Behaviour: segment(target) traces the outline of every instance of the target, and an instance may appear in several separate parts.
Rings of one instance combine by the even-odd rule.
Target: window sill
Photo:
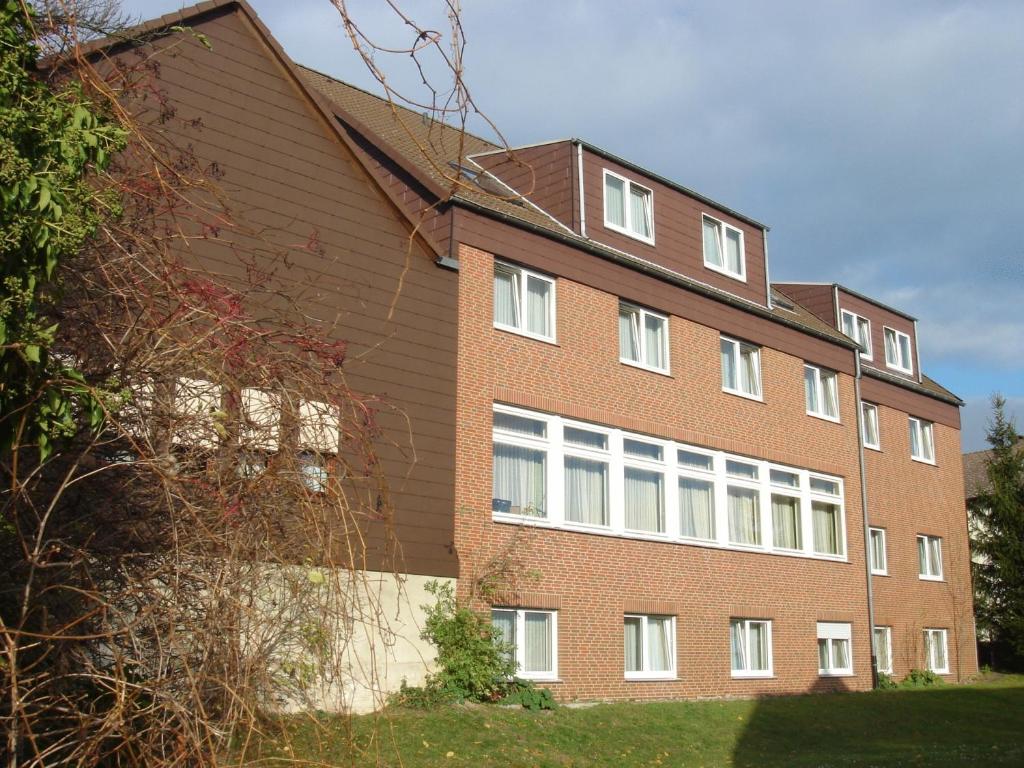
[[[877,571],[873,570],[870,572],[872,576],[883,576],[888,577],[889,575],[887,571]]]
[[[655,239],[646,237],[630,230],[605,220],[604,227],[608,230],[615,233],[620,234],[653,247],[655,244]]]
[[[706,261],[704,261],[705,268],[734,280],[745,283],[747,282],[745,272],[735,273]]]
[[[825,678],[838,678],[855,677],[854,673],[852,671],[841,671],[831,672],[823,671],[819,669],[819,676]]]
[[[758,680],[775,679],[773,672],[759,673],[742,673],[732,672],[731,675],[732,679],[737,680]]]
[[[756,402],[764,403],[763,396],[757,396],[738,390],[731,389],[723,386],[722,391],[725,393],[743,398],[744,399]]]
[[[912,455],[911,457],[912,461],[917,463],[924,464],[930,466],[936,466],[936,463],[934,459],[930,460],[925,458],[916,457]]]
[[[619,362],[625,365],[672,378],[670,369],[662,369],[639,362],[629,360],[620,357]]]
[[[682,679],[675,675],[665,676],[645,676],[630,674],[626,674],[624,678],[626,682],[671,682],[678,681]]]
[[[553,337],[544,336],[515,328],[515,327],[494,323],[493,326],[494,329],[544,343],[554,346],[558,346],[557,340]]]
[[[919,574],[919,580],[940,583],[946,582],[943,576],[931,576],[923,575]]]
[[[808,410],[806,411],[806,415],[825,421],[837,424],[841,424],[840,417],[834,417],[823,414],[813,412]]]
[[[896,366],[890,364],[886,361],[885,367],[889,370],[903,375],[910,376],[914,375],[913,369],[906,369]]]
[[[866,449],[881,453],[880,445],[873,445],[865,444],[862,446]]]

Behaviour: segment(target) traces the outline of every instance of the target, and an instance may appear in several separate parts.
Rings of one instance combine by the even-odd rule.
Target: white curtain
[[[737,389],[737,383],[736,360],[735,354],[736,346],[731,342],[723,339],[720,344],[722,375],[722,386],[729,389]]]
[[[893,332],[886,330],[884,336],[886,362],[895,365],[900,363],[896,336]]]
[[[525,672],[547,672],[552,671],[552,618],[550,614],[535,612],[525,612],[525,657],[523,661],[523,667]]]
[[[619,227],[625,227],[625,205],[624,184],[622,180],[610,176],[605,178],[605,216],[607,221]]]
[[[714,503],[713,482],[691,478],[679,478],[679,485],[680,527],[682,536],[703,539],[714,539]]]
[[[730,634],[731,638],[731,663],[733,671],[747,671],[747,666],[746,638],[745,635],[743,621],[732,621]]]
[[[778,548],[795,549],[801,549],[800,510],[800,504],[798,499],[793,497],[772,495],[773,537],[774,546]]]
[[[929,460],[934,460],[934,453],[932,439],[932,430],[929,425],[921,424],[920,430],[922,447],[923,449],[922,455]]]
[[[840,549],[839,542],[838,517],[838,509],[835,505],[817,501],[812,503],[812,514],[815,552],[826,554],[838,554]]]
[[[637,672],[642,671],[642,617],[626,617],[624,621],[624,641],[625,671],[630,672]]]
[[[648,626],[648,671],[655,672],[665,672],[671,669],[671,654],[672,640],[670,636],[671,619],[667,617],[647,618]]]
[[[631,203],[631,222],[633,231],[642,236],[648,238],[652,237],[650,193],[631,185],[630,193]]]
[[[885,546],[884,535],[875,531],[871,531],[870,535],[871,553],[871,567],[875,570],[886,570]]]
[[[663,507],[663,474],[658,472],[626,467],[624,471],[625,511],[625,523],[627,529],[642,531],[661,532],[665,531]]]
[[[565,461],[565,480],[566,516],[569,521],[605,526],[609,525],[608,510],[608,463],[572,456],[566,456]]]
[[[819,670],[830,670],[829,657],[829,640],[824,638],[819,638],[818,641],[819,665]]]
[[[845,639],[832,639],[833,663],[833,668],[842,670],[850,668],[849,653],[849,641]]]
[[[833,418],[838,418],[839,413],[838,406],[837,379],[836,374],[823,374],[821,378],[823,390],[822,395],[823,399],[824,413]]]
[[[543,451],[516,446],[495,443],[493,449],[494,468],[493,485],[493,499],[504,500],[510,501],[512,513],[542,517],[546,517],[546,479],[545,475],[546,455]]]
[[[924,537],[917,538],[919,558],[919,574],[924,575],[931,575],[931,569],[928,564],[927,541]]]
[[[727,230],[726,235],[726,269],[731,272],[738,274],[742,272],[742,256],[740,242],[740,233],[734,230]]]
[[[760,396],[760,385],[758,367],[758,353],[755,349],[747,348],[741,346],[741,390],[755,396]]]
[[[639,321],[639,313],[629,308],[620,307],[619,316],[620,357],[635,362],[640,362],[640,342],[638,325]]]
[[[703,237],[704,259],[706,263],[720,267],[724,267],[720,237],[720,233],[719,226],[715,223],[706,218],[703,221]]]
[[[817,375],[815,370],[805,366],[804,371],[805,396],[806,410],[815,413],[819,411],[818,402],[817,379]]]
[[[919,427],[919,423],[914,421],[909,421],[909,433],[911,448],[911,456],[922,457]]]
[[[651,315],[645,315],[645,324],[646,364],[658,368],[666,369],[665,350],[666,343],[665,334],[665,320]]]
[[[552,336],[550,325],[551,284],[546,281],[531,277],[527,278],[527,328],[529,332],[545,336]]]
[[[930,552],[930,569],[931,575],[938,576],[942,576],[941,557],[941,540],[937,537],[927,539]]]
[[[763,622],[754,622],[749,625],[751,660],[751,665],[750,669],[753,671],[767,671],[769,667],[768,634],[768,626]]]
[[[515,631],[516,629],[516,612],[507,610],[492,610],[492,624],[494,631],[492,638],[497,642],[515,647],[516,643]],[[511,650],[505,655],[509,658],[514,659],[514,654]]]
[[[871,445],[878,445],[879,441],[878,436],[878,420],[877,408],[864,404],[862,411],[862,415],[864,426],[864,443]]]
[[[728,511],[730,540],[735,543],[757,545],[761,543],[760,528],[759,494],[755,490],[730,486],[728,490]]]
[[[901,354],[900,361],[901,365],[906,368],[911,368],[911,361],[910,340],[908,336],[899,336],[898,339],[899,349]]]
[[[494,322],[505,325],[515,327],[519,327],[518,314],[518,281],[519,275],[496,266],[494,274]]]
[[[874,632],[876,651],[877,666],[880,671],[889,671],[892,669],[891,662],[891,653],[889,632],[884,628],[876,628]]]

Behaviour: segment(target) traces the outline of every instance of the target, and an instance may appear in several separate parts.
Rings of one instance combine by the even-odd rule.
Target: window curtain
[[[886,566],[885,557],[884,536],[876,532],[872,531],[870,535],[871,551],[871,559],[872,557],[871,567],[875,570],[884,570]]]
[[[796,549],[801,549],[799,500],[792,497],[772,495],[773,534],[774,546],[781,548]]]
[[[888,671],[892,669],[891,662],[891,651],[889,645],[889,633],[884,629],[874,629],[877,663],[879,671]]]
[[[753,671],[765,671],[769,668],[768,653],[768,629],[766,624],[762,622],[754,622],[749,625],[749,629],[751,650],[751,665],[750,669]]]
[[[838,406],[837,377],[833,374],[822,375],[822,386],[823,390],[822,395],[823,399],[824,413],[833,418],[838,418],[839,413]]]
[[[918,537],[917,541],[918,545],[919,563],[919,573],[923,575],[930,575],[931,570],[928,564],[927,554],[927,540],[923,537]]]
[[[931,575],[938,576],[942,575],[941,558],[941,541],[937,538],[930,538],[926,540],[928,545],[930,558],[930,571]]]
[[[505,325],[515,327],[519,327],[518,316],[518,275],[503,269],[495,269],[494,278],[494,322]]]
[[[898,340],[900,355],[899,361],[901,366],[905,368],[911,368],[911,357],[910,340],[908,336],[899,336]]]
[[[806,410],[812,412],[818,412],[817,374],[813,369],[806,367],[805,366],[804,373],[805,394]]]
[[[682,536],[703,539],[714,539],[714,491],[713,482],[690,478],[679,478],[680,527]]]
[[[884,337],[886,361],[891,364],[896,365],[900,363],[896,335],[890,331],[886,331]]]
[[[625,504],[625,523],[627,529],[656,532],[663,532],[665,528],[662,499],[663,474],[656,472],[627,467],[624,470]]]
[[[665,616],[660,618],[648,618],[648,648],[649,660],[648,669],[652,672],[665,672],[671,669],[670,651],[671,645],[670,631],[671,625],[671,620]]]
[[[634,310],[620,307],[619,318],[620,357],[635,362],[640,362],[640,345],[638,324],[639,320],[638,313]]]
[[[922,457],[920,434],[919,430],[920,426],[918,422],[912,421],[909,424],[909,435],[911,447],[911,456]]]
[[[732,621],[731,626],[731,662],[733,671],[747,671],[746,639],[742,621]]]
[[[642,671],[642,619],[638,617],[627,617],[624,621],[624,639],[625,671],[630,672],[637,672]]]
[[[720,230],[717,224],[705,218],[703,221],[703,237],[704,259],[706,263],[720,267],[724,267],[720,239]]]
[[[550,310],[551,302],[551,284],[545,281],[530,277],[527,281],[527,328],[529,332],[545,336],[551,336],[550,320],[551,314]]]
[[[645,324],[646,364],[658,368],[666,368],[665,351],[666,342],[665,335],[665,320],[649,315],[645,315]]]
[[[819,665],[819,670],[830,670],[828,653],[829,643],[829,639],[819,638],[818,641]]]
[[[552,658],[552,620],[550,614],[534,612],[525,612],[525,633],[524,643],[525,647],[524,672],[548,672],[553,669]]]
[[[755,396],[760,396],[760,385],[758,371],[758,355],[756,350],[741,348],[741,356],[742,360],[741,371],[741,386],[742,390]]]
[[[833,668],[839,670],[850,668],[849,653],[849,641],[845,639],[832,639],[833,663]]]
[[[759,497],[757,491],[745,488],[729,487],[728,492],[728,511],[730,540],[735,543],[746,544],[760,544],[759,503]]]
[[[726,233],[726,269],[731,272],[738,274],[742,272],[742,257],[740,239],[740,233],[729,229]]]
[[[516,643],[515,633],[516,625],[516,615],[515,611],[502,610],[492,610],[492,624],[494,631],[492,638],[497,642],[515,647]],[[506,658],[514,659],[514,653],[510,650],[506,653]]]
[[[605,182],[605,215],[607,221],[617,226],[622,227],[626,227],[625,214],[625,205],[624,184],[622,180],[611,177],[606,177]]]
[[[854,338],[861,345],[862,351],[866,354],[870,354],[871,349],[870,330],[868,321],[862,318],[857,320],[857,334]]]
[[[642,236],[648,238],[652,237],[650,193],[631,185],[630,193],[631,203],[631,222],[633,231]]]
[[[934,665],[932,669],[945,669],[947,666],[945,645],[943,641],[944,638],[941,632],[930,633],[932,649],[931,656]]]
[[[545,474],[546,456],[543,451],[516,446],[495,443],[493,449],[494,468],[493,487],[493,498],[511,501],[511,513],[542,517],[546,517],[546,479]]]
[[[864,406],[862,411],[864,426],[864,442],[871,445],[878,445],[878,434],[877,411],[875,408]]]
[[[736,348],[732,342],[722,340],[720,343],[722,374],[722,386],[729,389],[737,389],[737,380],[735,352]]]
[[[569,521],[605,526],[609,525],[608,510],[608,466],[606,462],[591,460],[567,455],[565,459],[565,478],[566,516]]]
[[[814,548],[816,552],[824,554],[839,554],[838,517],[837,507],[831,504],[820,502],[812,502],[814,538]]]
[[[934,453],[932,441],[932,430],[929,425],[921,424],[920,429],[922,452],[923,457],[929,460],[934,460]]]

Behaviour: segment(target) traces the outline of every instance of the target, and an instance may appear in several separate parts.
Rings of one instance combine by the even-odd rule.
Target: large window
[[[624,641],[625,675],[627,679],[639,679],[670,678],[675,676],[676,659],[675,640],[675,618],[669,616],[625,615],[624,620]]]
[[[767,620],[745,619],[731,619],[730,625],[731,669],[733,677],[767,677],[772,675],[771,622]]]
[[[878,672],[892,675],[893,669],[892,663],[893,657],[892,648],[891,627],[886,626],[876,627],[874,629],[874,636],[876,659],[876,667]]]
[[[860,345],[862,357],[868,360],[872,360],[871,329],[870,320],[844,309],[841,313],[842,327],[843,332]]]
[[[620,361],[662,372],[669,372],[668,318],[664,316],[624,302],[620,302],[619,319]]]
[[[909,417],[909,438],[911,450],[911,457],[915,460],[928,463],[935,463],[933,431],[933,423],[919,418]]]
[[[555,527],[600,534],[673,541],[695,545],[776,552],[780,554],[831,559],[845,559],[842,480],[801,469],[507,405],[495,404],[493,416],[493,468],[492,513],[494,521]]]
[[[548,341],[555,341],[555,283],[553,279],[510,264],[496,261],[494,267],[494,324],[497,328]]]
[[[877,575],[887,575],[886,530],[881,528],[869,528],[870,537],[869,541],[870,563],[871,573]]]
[[[904,373],[913,374],[913,369],[910,335],[884,326],[883,331],[886,366]]]
[[[880,450],[880,437],[879,430],[878,407],[870,403],[862,402],[862,436],[864,447],[873,449]]]
[[[720,340],[722,382],[723,390],[746,397],[761,399],[760,351],[758,347],[723,336]]]
[[[918,534],[917,541],[919,560],[919,578],[926,580],[942,580],[943,576],[942,551],[941,537]]]
[[[557,613],[553,611],[495,608],[492,612],[492,621],[495,631],[495,639],[512,647],[512,657],[515,662],[518,676],[528,679],[549,680],[557,678]]]
[[[709,268],[741,280],[745,280],[745,260],[743,231],[705,214],[702,218],[704,264]]]
[[[827,676],[853,675],[851,652],[851,627],[850,623],[825,622],[817,622],[817,634],[819,665],[819,674]]]
[[[609,228],[653,245],[654,241],[653,208],[653,194],[652,190],[605,169],[604,174],[604,202],[605,226]]]
[[[939,674],[948,674],[947,630],[927,628],[923,630],[925,661],[926,669]]]
[[[836,372],[811,365],[805,363],[804,370],[805,396],[806,410],[808,414],[835,421],[839,421],[838,385]]]

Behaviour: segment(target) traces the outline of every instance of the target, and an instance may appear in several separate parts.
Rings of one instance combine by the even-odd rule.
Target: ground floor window
[[[553,611],[495,608],[492,612],[492,622],[497,640],[511,645],[518,676],[529,679],[553,679],[557,677],[557,614]]]
[[[625,677],[630,679],[675,677],[675,618],[670,616],[633,615],[628,614],[624,618],[624,639]]]
[[[923,633],[924,639],[925,662],[928,670],[940,674],[945,674],[949,672],[947,648],[947,629],[924,629]]]
[[[731,668],[733,677],[766,677],[772,675],[771,622],[767,620],[743,619],[732,619],[730,624],[731,652]]]
[[[891,629],[889,626],[874,627],[874,635],[877,671],[883,673],[891,675],[893,671],[892,662],[892,652]]]
[[[834,622],[818,622],[817,627],[819,666],[819,673],[826,676],[845,675],[852,675],[851,640],[851,627],[850,623]]]

